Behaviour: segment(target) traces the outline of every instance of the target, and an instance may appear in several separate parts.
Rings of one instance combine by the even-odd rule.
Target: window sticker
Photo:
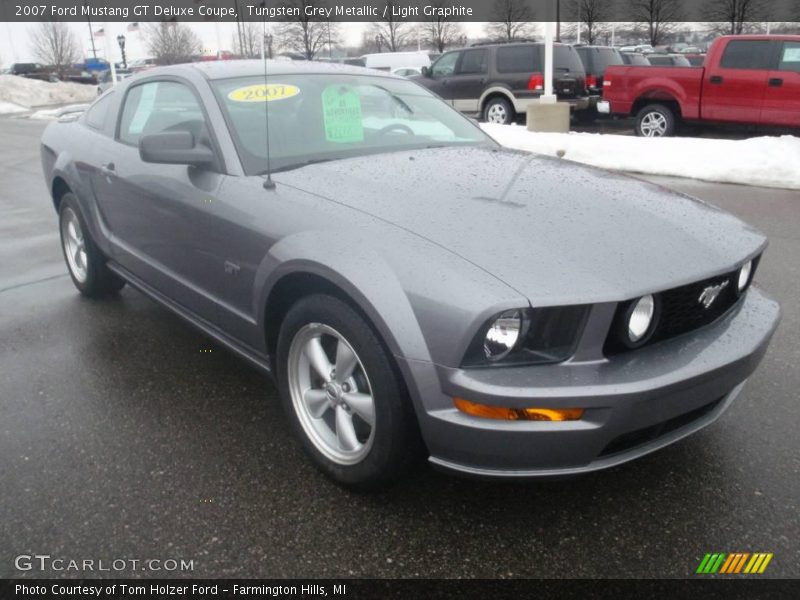
[[[142,90],[138,106],[128,128],[128,134],[138,135],[142,133],[147,122],[153,111],[156,95],[160,83],[156,82],[142,86]]]
[[[800,62],[800,48],[786,48],[783,53],[783,57],[781,62]]]
[[[277,83],[271,84],[259,84],[238,88],[232,91],[228,95],[228,99],[237,102],[245,103],[264,102],[269,102],[291,98],[300,94],[300,89],[296,86]]]
[[[360,95],[351,86],[334,85],[326,88],[322,95],[322,105],[324,117],[326,140],[335,143],[352,143],[364,141],[364,135]]]

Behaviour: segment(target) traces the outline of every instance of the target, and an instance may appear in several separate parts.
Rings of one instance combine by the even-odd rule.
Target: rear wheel
[[[106,264],[106,260],[91,238],[76,198],[72,193],[66,193],[61,199],[59,209],[60,232],[62,251],[73,283],[82,294],[89,297],[98,297],[118,292],[126,283],[109,270]]]
[[[641,109],[637,115],[636,124],[636,132],[638,136],[645,137],[669,137],[674,135],[676,131],[676,118],[673,110],[666,106],[659,104],[650,104]]]
[[[305,447],[317,466],[327,475],[341,484],[359,488],[373,488],[390,482],[398,477],[418,454],[419,446],[415,418],[401,382],[386,351],[370,327],[356,311],[343,301],[327,295],[314,295],[302,299],[290,309],[281,327],[277,351],[277,376],[285,409]]]
[[[486,122],[497,124],[508,124],[512,123],[516,116],[515,112],[510,102],[504,98],[496,97],[489,100],[484,109],[484,118]]]

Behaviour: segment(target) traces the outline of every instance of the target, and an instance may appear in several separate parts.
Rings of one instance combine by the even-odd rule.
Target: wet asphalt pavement
[[[0,518],[0,576],[41,576],[40,572],[15,570],[15,555],[44,554],[66,559],[193,559],[195,577],[680,577],[692,575],[705,552],[774,552],[766,576],[800,577],[800,368],[800,193],[674,180],[663,181],[738,214],[768,234],[772,244],[759,270],[757,281],[783,304],[784,320],[763,363],[731,410],[712,426],[682,442],[622,467],[572,480],[521,484],[474,482],[442,475],[424,465],[394,489],[372,496],[354,495],[331,484],[311,466],[289,433],[271,382],[140,294],[127,287],[117,300],[91,301],[79,297],[67,275],[59,250],[56,220],[40,171],[37,140],[45,124],[21,119],[0,119]],[[162,576],[167,573],[125,570],[118,575]]]

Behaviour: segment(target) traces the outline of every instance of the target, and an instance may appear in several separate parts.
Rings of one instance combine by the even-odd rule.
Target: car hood
[[[528,298],[533,305],[618,301],[708,278],[731,270],[763,249],[767,241],[760,233],[731,215],[701,201],[637,179],[545,156],[483,147],[465,147],[390,153],[318,164],[279,174],[276,180],[369,214],[437,244],[492,274]]]

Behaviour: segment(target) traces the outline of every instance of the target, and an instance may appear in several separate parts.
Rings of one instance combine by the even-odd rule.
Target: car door
[[[784,41],[779,43],[777,59],[777,68],[769,73],[767,93],[765,97],[761,120],[763,124],[781,126],[800,127],[800,42],[794,41]]]
[[[773,42],[769,40],[741,40],[731,39],[725,48],[719,63],[705,68],[701,113],[703,119],[719,121],[756,124],[760,122],[763,105],[767,89],[773,54]]]
[[[459,50],[442,55],[430,69],[429,76],[424,82],[426,87],[453,105],[453,100],[452,90],[450,85],[455,76],[455,72],[461,53]]]
[[[488,63],[488,50],[483,48],[462,51],[454,75],[449,81],[449,93],[452,99],[454,108],[465,113],[476,113],[480,111],[479,102],[487,83]]]
[[[176,78],[147,80],[128,89],[121,107],[117,127],[114,151],[102,169],[102,192],[98,194],[98,202],[115,244],[115,260],[150,286],[207,321],[214,322],[217,316],[213,294],[217,275],[223,267],[210,249],[210,242],[213,231],[213,203],[224,177],[220,161],[215,168],[146,163],[140,158],[138,144],[142,136],[169,131],[190,130],[197,141],[215,148],[212,132],[199,97],[188,82]]]

